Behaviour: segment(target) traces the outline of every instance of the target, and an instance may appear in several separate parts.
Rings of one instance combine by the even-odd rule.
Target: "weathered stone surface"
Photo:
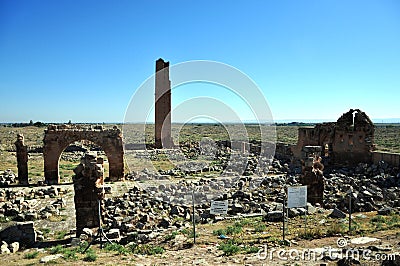
[[[325,185],[323,176],[323,172],[324,166],[321,162],[321,158],[320,155],[321,151],[321,147],[317,146],[304,146],[303,149],[304,156],[302,160],[302,175],[300,181],[302,184],[307,186],[307,201],[313,204],[323,204],[323,197]]]
[[[16,176],[11,169],[9,169],[5,171],[0,171],[0,187],[6,187],[12,184],[16,183],[17,179]],[[0,203],[1,202],[5,200],[0,199]]]
[[[159,225],[157,226],[164,228],[168,228],[170,225],[170,220],[166,218],[163,218],[159,223]]]
[[[4,241],[2,241],[0,248],[0,254],[6,254],[11,253],[11,252],[8,247],[8,244]]]
[[[380,209],[376,212],[380,215],[389,215],[393,210],[393,208],[389,207],[384,207]]]
[[[17,224],[6,228],[0,232],[0,238],[8,243],[18,242],[22,245],[28,247],[32,246],[37,240],[37,234],[34,228],[34,223],[32,222],[17,222]]]
[[[81,239],[76,237],[73,237],[71,240],[71,241],[70,245],[74,247],[77,246],[79,246],[81,243]]]
[[[230,213],[233,214],[242,213],[244,212],[244,208],[241,204],[237,203],[235,203],[231,206],[231,209]]]
[[[93,230],[92,230],[89,228],[83,228],[82,231],[82,233],[86,234],[87,236],[92,237],[93,235]]]
[[[16,152],[17,159],[18,177],[19,183],[24,185],[28,184],[28,154],[27,147],[24,143],[24,137],[21,133],[17,135],[17,140],[15,143],[17,154]]]
[[[119,229],[115,228],[111,229],[106,233],[106,236],[110,239],[117,239],[119,240],[121,238],[120,231]]]
[[[293,153],[296,158],[302,158],[302,148],[308,145],[324,147],[324,155],[329,161],[330,164],[344,164],[355,165],[360,162],[371,162],[371,152],[374,148],[373,143],[375,130],[374,125],[370,119],[365,113],[358,109],[351,109],[346,113],[345,113],[335,122],[333,122],[318,124],[313,128],[299,128],[297,146],[292,149]]]
[[[346,214],[341,211],[340,210],[335,208],[329,216],[329,217],[334,218],[346,218]]]
[[[263,216],[263,221],[274,222],[284,221],[283,220],[283,212],[281,211],[272,211]]]
[[[19,249],[20,245],[19,247],[19,242],[14,242],[9,245],[9,249],[11,253],[16,253]]]
[[[123,149],[122,134],[120,130],[116,127],[109,129],[96,128],[87,130],[78,126],[68,125],[50,125],[45,131],[43,152],[44,158],[44,163],[45,179],[48,184],[59,184],[59,172],[58,167],[60,155],[69,145],[75,141],[84,140],[89,140],[100,145],[107,155],[109,163],[110,180],[119,180],[123,178],[124,174]]]
[[[81,162],[74,170],[75,175],[73,178],[75,193],[74,198],[76,213],[76,220],[77,236],[79,237],[84,228],[89,228],[98,227],[102,219],[99,215],[101,212],[99,204],[100,200],[104,198],[104,194],[101,186],[104,184],[103,173],[104,175],[103,161],[101,158],[97,158],[95,153],[86,153],[84,158],[82,158]]]
[[[160,58],[156,62],[155,85],[155,146],[158,148],[173,148],[173,141],[171,135],[171,83],[169,79],[169,63]]]
[[[50,255],[43,257],[40,259],[40,263],[48,263],[52,261],[56,260],[63,257],[63,255],[61,254],[56,254],[54,255]]]

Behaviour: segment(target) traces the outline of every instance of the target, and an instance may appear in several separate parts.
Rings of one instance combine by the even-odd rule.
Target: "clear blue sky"
[[[275,119],[319,119],[336,120],[339,115],[351,108],[361,108],[374,119],[400,117],[399,91],[400,87],[400,1],[339,1],[132,1],[63,1],[0,0],[0,122],[34,121],[57,122],[105,122],[122,121],[131,96],[144,80],[154,73],[156,59],[162,57],[173,64],[191,60],[213,60],[229,64],[241,70],[253,79],[264,93]],[[207,95],[207,90],[186,95],[187,91],[177,89],[173,94],[173,104],[177,105],[181,100],[196,94]],[[240,114],[240,107],[232,106]]]

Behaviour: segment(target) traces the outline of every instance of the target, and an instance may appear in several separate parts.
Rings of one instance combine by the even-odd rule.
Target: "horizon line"
[[[238,121],[223,121],[223,123],[234,124],[280,124],[301,123],[312,124],[328,122],[335,122],[338,120],[326,119],[275,119],[277,120],[267,121],[246,120]],[[156,123],[153,121],[146,122],[144,121],[127,122],[115,121],[101,121],[103,122],[95,121],[82,121],[72,122],[71,120],[71,124],[124,124],[148,124],[153,125]],[[392,123],[396,124],[400,123],[400,118],[380,118],[376,119],[371,119],[374,124],[379,124]],[[217,122],[200,121],[196,122],[188,122],[176,121],[171,124],[221,124]],[[69,122],[53,121],[49,122],[45,121],[35,121],[32,123],[55,124],[69,124]],[[24,122],[19,121],[17,122],[0,122],[0,125],[23,124],[30,124],[30,122]]]

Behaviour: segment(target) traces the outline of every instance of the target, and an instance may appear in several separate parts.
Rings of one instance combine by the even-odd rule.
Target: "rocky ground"
[[[104,225],[109,238],[123,246],[137,245],[135,250],[131,250],[114,257],[119,251],[100,252],[97,245],[94,249],[98,257],[96,261],[103,264],[188,265],[223,265],[272,265],[268,259],[263,259],[265,245],[278,249],[317,249],[328,252],[327,246],[338,248],[336,241],[340,238],[346,239],[347,247],[361,247],[365,250],[371,250],[372,255],[399,253],[399,242],[397,230],[400,226],[400,170],[383,163],[376,165],[361,164],[353,168],[326,168],[324,174],[325,185],[324,207],[307,204],[307,208],[293,208],[288,211],[290,231],[287,242],[281,242],[282,203],[285,197],[285,187],[299,185],[299,169],[279,160],[249,156],[246,164],[239,160],[227,160],[230,150],[220,150],[217,158],[220,163],[211,166],[198,164],[179,166],[169,170],[155,171],[145,169],[128,174],[125,182],[107,183],[112,189],[104,201],[105,209]],[[44,249],[43,245],[52,245],[53,241],[67,240],[75,245],[84,240],[91,240],[96,230],[85,230],[86,234],[82,239],[74,239],[75,215],[72,185],[45,186],[41,184],[29,187],[17,187],[12,185],[17,180],[13,171],[2,171],[0,175],[0,225],[3,229],[18,223],[20,227],[33,221],[37,240],[42,245],[25,250],[23,243],[11,237],[2,237],[1,253],[17,253],[1,255],[1,259],[9,264],[23,264],[36,263],[44,257],[61,253],[64,258],[54,258],[58,263],[81,264],[83,257],[77,257],[79,263],[62,252],[52,254],[51,248]],[[347,225],[350,196],[352,212],[356,212],[354,218],[358,227],[354,228],[354,235],[344,238],[347,231],[342,229],[327,233],[326,227]],[[229,206],[227,220],[209,213],[210,201],[227,198]],[[306,262],[310,265],[319,265],[323,263],[339,263],[340,257],[334,259],[321,256],[316,262]],[[301,233],[294,228],[302,228],[305,213],[311,226],[308,236]],[[193,247],[192,217],[198,226],[198,242]],[[374,241],[360,244],[351,240],[361,236],[376,237]],[[149,153],[138,153],[134,156],[156,159],[156,150]],[[381,261],[369,261],[364,258],[355,258],[367,265],[379,265]],[[273,265],[286,264],[289,262],[273,257]],[[25,258],[36,249],[38,253],[34,259]],[[239,231],[237,221],[248,221],[241,224]],[[305,264],[291,259],[289,263]],[[222,175],[217,174],[224,169],[229,169]],[[364,229],[365,224],[369,226],[375,230]],[[326,228],[317,233],[316,227]],[[194,217],[192,206],[194,198]]]

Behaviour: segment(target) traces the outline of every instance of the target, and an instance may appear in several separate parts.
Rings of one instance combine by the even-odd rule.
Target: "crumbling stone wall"
[[[324,182],[323,173],[324,166],[321,162],[321,157],[320,157],[322,150],[322,146],[304,146],[302,150],[302,173],[300,181],[302,184],[307,186],[307,201],[314,205],[318,202],[322,207],[323,201],[323,195],[325,186]]]
[[[18,134],[17,137],[17,141],[15,142],[16,150],[17,163],[19,184],[26,185],[28,184],[28,152],[27,147],[24,143],[24,137],[22,134]]]
[[[37,235],[36,231],[34,227],[34,222],[30,221],[31,222],[18,222],[14,225],[6,228],[0,232],[0,241],[4,241],[8,243],[19,242],[21,246],[28,247],[30,247],[37,242]]]
[[[104,183],[103,173],[104,175],[103,158],[97,158],[95,154],[91,153],[86,153],[81,162],[74,170],[75,175],[73,179],[75,193],[74,198],[76,213],[76,219],[77,237],[81,234],[84,228],[93,228],[99,226],[101,217],[99,215],[101,206],[99,204],[104,197],[103,189]]]
[[[320,146],[327,150],[327,154],[330,158],[330,163],[354,165],[360,162],[371,162],[372,158],[372,152],[374,148],[374,143],[373,145],[375,127],[370,119],[365,113],[358,109],[351,109],[345,113],[335,122],[318,124],[313,128],[299,128],[297,146],[293,148],[293,153],[296,158],[301,158],[301,151],[303,147],[308,145],[315,146]]]
[[[169,63],[160,58],[156,62],[155,85],[155,146],[158,148],[173,148],[173,143],[171,135],[171,87],[169,77]]]
[[[377,165],[382,161],[389,163],[391,165],[396,167],[400,167],[400,154],[398,153],[394,153],[379,151],[381,152],[375,151],[372,154],[372,159],[373,163]]]
[[[59,173],[59,159],[63,151],[73,142],[83,140],[88,140],[93,142],[102,148],[107,156],[109,163],[109,170],[110,180],[115,181],[123,178],[124,174],[123,149],[122,133],[115,125],[113,129],[103,129],[100,125],[92,128],[82,128],[78,126],[70,125],[50,125],[45,131],[43,152],[44,156],[44,163],[45,181],[49,184],[57,184],[60,182]]]

